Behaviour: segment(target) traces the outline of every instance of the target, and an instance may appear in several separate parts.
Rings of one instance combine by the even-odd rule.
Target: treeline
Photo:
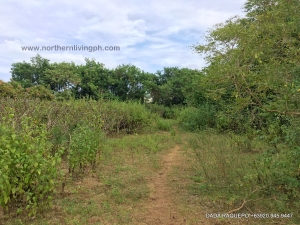
[[[49,60],[37,55],[36,57],[32,57],[30,62],[20,62],[12,64],[11,72],[12,76],[10,84],[0,86],[0,92],[2,96],[12,96],[25,91],[21,91],[20,87],[25,88],[25,90],[35,97],[61,100],[86,98],[99,99],[111,99],[123,101],[138,101],[143,103],[145,99],[151,99],[155,103],[167,106],[176,105],[184,105],[191,100],[191,96],[193,92],[192,80],[196,80],[203,75],[200,71],[185,68],[181,69],[176,67],[168,68],[152,73],[145,72],[133,65],[121,65],[113,69],[108,69],[101,63],[97,62],[93,59],[85,58],[85,65],[76,65],[72,62],[50,63]],[[42,96],[38,96],[34,93],[37,88]]]

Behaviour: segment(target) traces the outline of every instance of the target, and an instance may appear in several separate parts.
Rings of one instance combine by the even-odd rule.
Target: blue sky
[[[78,64],[84,64],[84,58],[94,58],[110,69],[122,64],[132,64],[147,72],[155,72],[166,67],[176,66],[182,68],[200,69],[206,64],[200,55],[194,53],[189,46],[202,42],[206,31],[214,25],[223,22],[233,16],[238,15],[243,15],[243,6],[246,0],[153,0],[149,2],[134,0],[123,1],[119,0],[87,0],[83,1],[71,0],[54,0],[50,1],[32,0],[17,1],[11,0],[0,0],[0,80],[7,81],[11,78],[10,68],[12,63],[25,61],[29,62],[31,58],[39,54],[53,62],[74,62]],[[65,46],[80,45],[89,46],[119,46],[121,51],[98,51],[94,52],[84,51],[22,51],[21,46],[55,46],[53,45]]]

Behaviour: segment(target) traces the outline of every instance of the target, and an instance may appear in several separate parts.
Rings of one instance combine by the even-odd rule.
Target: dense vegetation
[[[268,1],[250,0],[245,4],[246,17],[242,18],[233,18],[222,24],[217,25],[206,35],[206,45],[193,46],[196,51],[205,54],[209,65],[205,70],[205,78],[206,96],[216,100],[221,106],[222,110],[216,113],[216,125],[219,130],[243,133],[247,139],[244,142],[244,150],[254,150],[252,144],[259,140],[263,140],[269,147],[263,150],[254,162],[255,172],[244,172],[242,184],[255,190],[261,198],[271,198],[276,196],[281,201],[274,204],[284,208],[284,204],[298,204],[300,195],[300,135],[299,131],[300,69],[300,29],[299,25],[300,17],[298,11],[300,7],[299,1],[273,0]],[[252,184],[246,184],[251,180]]]
[[[110,70],[93,59],[86,59],[86,65],[76,65],[72,62],[52,63],[38,55],[27,62],[14,63],[11,70],[12,80],[7,83],[0,81],[0,132],[1,136],[0,149],[0,188],[0,203],[5,208],[25,206],[31,215],[35,215],[40,206],[49,205],[55,188],[59,185],[64,186],[65,176],[84,172],[84,168],[90,167],[95,169],[99,162],[103,153],[103,144],[107,138],[119,133],[132,134],[144,132],[155,124],[156,128],[175,134],[169,119],[175,119],[183,129],[194,132],[189,141],[189,146],[194,152],[198,161],[194,177],[193,192],[222,200],[225,208],[233,205],[243,210],[243,206],[248,203],[250,208],[261,204],[266,209],[282,213],[300,208],[300,107],[300,4],[298,0],[248,0],[245,6],[246,15],[242,18],[236,17],[214,27],[206,34],[206,44],[193,46],[194,51],[205,55],[208,66],[201,71],[184,68],[165,68],[155,74],[147,73],[132,65],[122,65]],[[142,105],[146,99],[151,97],[154,103]],[[64,166],[69,173],[58,173]]]

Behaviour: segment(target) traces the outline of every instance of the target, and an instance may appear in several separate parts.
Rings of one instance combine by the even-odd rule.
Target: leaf
[[[4,200],[4,204],[7,204],[9,200],[9,198],[5,195],[3,196]]]

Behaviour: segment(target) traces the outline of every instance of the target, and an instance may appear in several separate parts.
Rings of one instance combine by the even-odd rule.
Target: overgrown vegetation
[[[1,190],[0,201],[3,208],[12,210],[16,209],[21,210],[25,207],[29,214],[35,216],[38,209],[42,209],[50,204],[51,197],[59,184],[65,185],[60,177],[63,165],[67,165],[70,175],[76,172],[84,173],[86,167],[95,168],[103,154],[105,136],[124,133],[129,134],[140,132],[151,123],[151,114],[141,105],[134,103],[109,102],[88,100],[62,102],[48,101],[42,101],[38,99],[10,98],[1,98],[0,103],[2,110],[0,114],[1,120],[1,141],[0,145],[1,167]],[[65,159],[60,163],[62,158]]]
[[[245,213],[249,210],[262,211],[267,209],[269,212],[286,213],[288,212],[296,214],[299,207],[297,180],[293,178],[293,174],[290,174],[290,169],[285,163],[294,161],[289,151],[285,151],[279,154],[272,153],[272,148],[265,143],[257,140],[251,143],[251,149],[249,152],[249,145],[244,142],[248,139],[243,139],[239,136],[233,134],[229,135],[221,135],[202,132],[190,139],[189,144],[194,151],[198,162],[198,170],[193,178],[195,182],[192,186],[194,193],[202,194],[211,199],[217,199],[220,204],[221,200],[223,205],[219,205],[220,210],[225,210],[230,211],[233,207],[238,208],[242,203],[247,202],[246,208],[241,208]],[[278,159],[280,156],[280,163]]]
[[[59,224],[63,223],[68,224],[102,223],[115,224],[137,224],[132,219],[132,214],[139,213],[139,207],[135,206],[148,199],[150,191],[147,182],[146,177],[161,168],[160,155],[175,144],[173,137],[167,132],[161,133],[127,135],[108,139],[102,144],[101,153],[101,162],[95,170],[91,167],[85,167],[84,176],[68,176],[59,180],[65,182],[63,191],[60,185],[55,187],[58,194],[53,195],[53,208],[46,211],[39,211],[35,220],[28,218],[22,214],[18,215],[12,211],[9,211],[6,216],[1,218],[4,224]]]
[[[47,205],[57,186],[66,184],[67,175],[56,172],[67,168],[70,174],[83,173],[89,168],[94,169],[112,147],[104,144],[110,138],[126,134],[137,135],[144,132],[161,131],[167,132],[172,136],[177,136],[173,125],[176,123],[185,130],[195,132],[188,145],[197,157],[193,179],[192,192],[209,196],[214,199],[215,205],[219,210],[252,212],[255,208],[261,210],[271,210],[281,213],[293,211],[295,216],[299,207],[300,193],[300,124],[299,120],[300,84],[300,26],[300,3],[296,0],[248,0],[244,7],[246,14],[243,18],[234,17],[223,23],[215,26],[206,34],[206,43],[192,47],[195,51],[205,55],[208,66],[201,71],[182,68],[166,68],[154,74],[147,73],[132,65],[122,65],[110,70],[93,59],[86,59],[86,65],[76,65],[72,62],[52,63],[39,55],[31,58],[31,62],[13,63],[12,68],[12,80],[7,83],[0,81],[0,116],[1,140],[0,147],[1,165],[0,169],[1,189],[0,202],[5,209],[26,205],[30,215],[36,215],[39,206]],[[120,203],[124,203],[127,195],[137,199],[133,191],[123,192],[121,184],[111,179],[109,183],[111,194]],[[149,138],[147,147],[134,138],[135,143],[128,143],[121,147],[134,149],[143,148],[145,153],[158,152],[160,140]],[[145,196],[146,191],[142,190],[138,196]],[[103,203],[108,211],[110,203]],[[144,102],[151,97],[152,103]],[[125,165],[118,170],[126,170]]]
[[[215,156],[207,156],[202,146],[207,146],[202,140],[194,141],[194,150],[199,157],[206,182],[198,187],[216,191],[223,186],[230,189],[225,195],[230,199],[242,199],[247,197],[246,202],[257,201],[262,204],[269,199],[275,200],[269,207],[280,212],[289,211],[299,207],[300,187],[299,164],[300,166],[299,130],[298,126],[299,122],[299,67],[300,63],[299,44],[299,6],[299,1],[288,1],[284,0],[268,1],[250,0],[245,4],[246,18],[233,18],[222,24],[217,25],[207,33],[206,45],[194,46],[195,51],[206,54],[206,59],[209,65],[205,70],[206,77],[202,83],[206,97],[216,101],[219,107],[215,119],[216,129],[222,132],[239,134],[233,141],[236,146],[226,148],[222,146],[215,151]],[[236,155],[233,151],[237,148],[242,148],[244,152],[255,152],[255,157],[247,156],[247,159],[237,158],[235,162],[223,157],[227,154],[232,158]],[[258,151],[253,144],[258,141],[263,141],[266,145]],[[224,175],[216,179],[212,178],[218,172]],[[239,167],[225,171],[228,165]],[[211,161],[212,166],[208,167],[205,157]],[[224,169],[216,168],[213,165],[218,165]],[[245,168],[248,160],[250,165]],[[217,171],[207,171],[215,168]],[[225,148],[226,153],[221,153]]]
[[[59,149],[55,154],[51,154],[51,147],[50,143],[47,139],[47,131],[45,125],[36,125],[30,117],[23,116],[18,127],[16,124],[14,112],[10,110],[10,114],[6,117],[2,117],[2,121],[0,125],[1,142],[0,143],[0,160],[1,164],[0,175],[0,185],[1,189],[0,202],[1,206],[8,210],[14,210],[14,204],[18,207],[19,213],[25,205],[30,215],[35,216],[39,207],[49,206],[55,186],[56,179],[58,174],[57,167],[61,160],[61,155],[64,149]]]

